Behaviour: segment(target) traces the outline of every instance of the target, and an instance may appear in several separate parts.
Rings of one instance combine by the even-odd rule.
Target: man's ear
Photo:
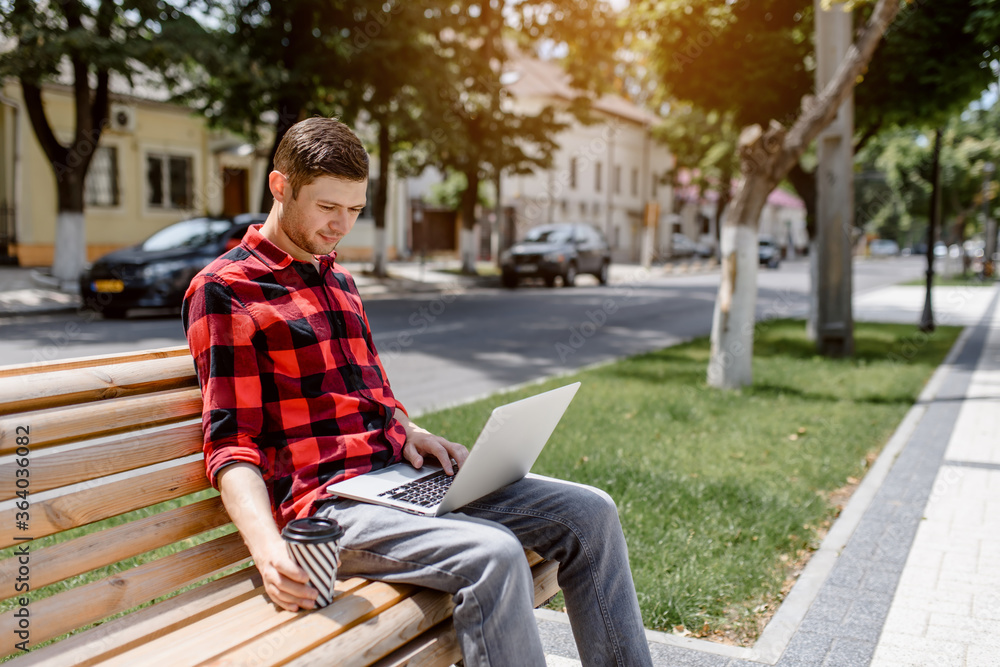
[[[273,199],[279,202],[284,203],[287,197],[291,195],[289,180],[280,172],[275,170],[270,172],[269,177],[269,186]]]

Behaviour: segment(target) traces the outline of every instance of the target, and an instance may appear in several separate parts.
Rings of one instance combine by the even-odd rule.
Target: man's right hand
[[[222,467],[217,478],[223,504],[240,533],[262,577],[266,593],[274,603],[289,611],[314,608],[318,591],[307,584],[309,576],[292,558],[273,518],[267,488],[259,469],[251,463],[239,462]]]
[[[294,612],[304,609],[315,609],[318,591],[309,584],[308,573],[299,566],[289,554],[284,540],[279,537],[276,542],[271,542],[258,554],[254,554],[254,562],[262,577],[266,593],[273,602],[284,609]]]

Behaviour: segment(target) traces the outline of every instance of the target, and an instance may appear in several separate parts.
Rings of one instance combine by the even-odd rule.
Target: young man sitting
[[[394,509],[338,498],[326,492],[328,484],[405,460],[419,469],[430,457],[450,474],[466,460],[467,448],[414,425],[392,392],[352,276],[336,262],[336,245],[349,233],[366,202],[369,157],[354,132],[336,120],[312,117],[293,126],[281,140],[268,181],[275,203],[263,225],[250,228],[240,244],[210,264],[194,278],[184,298],[183,322],[202,388],[206,472],[247,545],[271,600],[288,611],[314,608],[317,592],[287,551],[279,530],[290,520],[309,516],[332,517],[343,527],[340,574],[420,585],[454,594],[453,618],[466,666],[520,667],[546,664],[534,617],[532,576],[522,552],[525,547],[560,563],[558,577],[583,664],[634,666],[651,664],[615,503],[603,491],[566,482],[525,478],[441,518],[416,516]]]

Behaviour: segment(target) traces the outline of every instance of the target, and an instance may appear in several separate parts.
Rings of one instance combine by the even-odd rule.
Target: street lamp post
[[[996,166],[991,162],[987,161],[983,166],[983,197],[984,231],[985,235],[984,254],[982,266],[982,278],[988,278],[994,276],[994,255],[996,251],[996,245],[997,233],[994,220],[990,214],[990,180]]]

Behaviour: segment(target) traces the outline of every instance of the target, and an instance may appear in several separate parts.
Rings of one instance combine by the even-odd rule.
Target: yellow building
[[[198,215],[233,215],[258,208],[272,136],[264,136],[257,147],[230,133],[210,130],[204,119],[187,108],[156,99],[163,91],[151,89],[129,95],[112,93],[110,120],[95,149],[86,182],[85,229],[88,262],[115,249],[134,245],[169,224]],[[19,84],[11,79],[0,86],[0,255],[15,256],[21,266],[49,266],[53,262],[57,207],[56,176],[31,127]],[[74,106],[71,86],[52,84],[44,86],[43,98],[49,123],[60,142],[68,146],[74,131]],[[353,233],[341,245],[339,256],[343,260],[370,260],[374,241],[374,224],[368,208]],[[405,197],[396,205],[392,196],[399,185],[390,180],[391,201],[387,215],[387,255],[395,258]]]

